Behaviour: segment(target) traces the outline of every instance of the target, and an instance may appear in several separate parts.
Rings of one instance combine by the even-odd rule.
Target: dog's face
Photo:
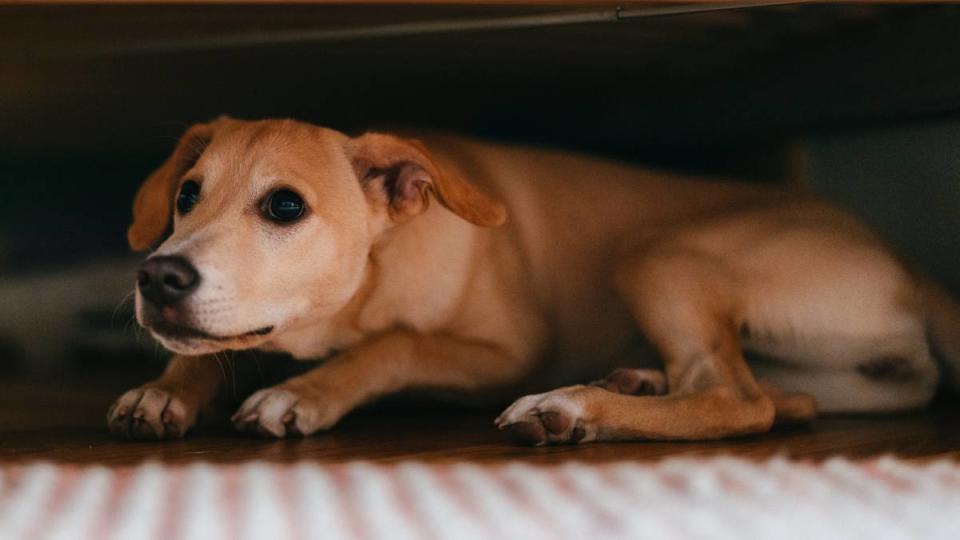
[[[192,355],[255,347],[294,327],[334,315],[349,303],[363,282],[371,247],[388,229],[426,209],[431,194],[452,211],[481,226],[498,225],[505,218],[503,207],[462,179],[440,170],[419,143],[373,133],[352,139],[338,132],[292,121],[245,122],[223,119],[192,127],[184,136],[171,157],[142,185],[134,206],[134,221],[127,235],[133,248],[143,250],[161,242],[139,271],[136,298],[137,319],[169,350]]]

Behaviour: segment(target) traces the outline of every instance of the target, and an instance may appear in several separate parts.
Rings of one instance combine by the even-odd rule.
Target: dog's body
[[[112,430],[131,437],[181,436],[219,385],[219,366],[202,357],[223,349],[254,348],[283,351],[305,360],[334,357],[307,374],[251,395],[233,418],[238,428],[276,436],[325,430],[358,404],[405,389],[434,388],[491,397],[582,382],[623,367],[594,385],[568,387],[519,399],[497,422],[531,443],[650,438],[699,439],[765,431],[777,419],[804,420],[814,416],[814,397],[821,411],[892,411],[922,406],[933,396],[939,377],[927,337],[950,359],[960,352],[960,312],[945,294],[906,270],[875,235],[849,216],[809,196],[752,185],[684,179],[591,158],[439,135],[412,141],[372,133],[352,140],[336,132],[287,121],[248,123],[222,119],[197,129],[140,191],[130,243],[141,250],[161,239],[183,178],[195,176],[204,188],[195,213],[179,217],[172,234],[150,258],[186,258],[202,281],[186,300],[165,298],[153,307],[138,294],[138,318],[176,355],[164,377],[122,396],[108,414]],[[279,180],[301,194],[311,213],[293,225],[262,226],[246,211]],[[256,258],[282,257],[272,264]]]

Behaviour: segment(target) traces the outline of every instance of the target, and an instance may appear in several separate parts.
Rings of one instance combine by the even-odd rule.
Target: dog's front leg
[[[421,334],[405,330],[394,330],[381,335],[357,346],[303,375],[292,378],[279,385],[261,390],[250,396],[233,416],[234,425],[239,430],[270,437],[305,435],[330,428],[352,409],[377,398],[408,388],[435,388],[470,390],[511,382],[520,376],[522,365],[498,346],[445,334]]]
[[[110,432],[123,438],[151,440],[182,437],[195,423],[198,412],[214,398],[224,377],[223,368],[214,357],[201,356],[195,357],[177,355],[172,358],[163,374],[158,378],[123,394],[110,407],[107,414],[107,421]]]

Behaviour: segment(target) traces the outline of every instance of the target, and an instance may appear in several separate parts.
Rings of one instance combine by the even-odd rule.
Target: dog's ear
[[[434,160],[425,146],[419,141],[378,133],[368,133],[349,141],[347,151],[352,161],[359,180],[370,198],[385,203],[390,216],[395,221],[401,221],[427,210],[431,194],[444,206],[459,216],[473,224],[484,227],[497,227],[506,221],[506,209],[503,204],[453,171],[442,169]]]
[[[136,251],[142,251],[152,247],[161,240],[168,228],[172,215],[173,202],[179,178],[194,165],[214,135],[212,124],[195,124],[184,133],[170,157],[143,182],[136,195],[133,207],[133,221],[126,233],[130,247]]]

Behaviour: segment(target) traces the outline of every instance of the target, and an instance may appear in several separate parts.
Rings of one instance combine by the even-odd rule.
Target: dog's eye
[[[185,214],[191,211],[199,199],[200,189],[200,185],[194,181],[187,181],[182,184],[176,203],[177,209],[180,214]]]
[[[300,218],[304,214],[305,206],[303,199],[296,193],[287,189],[281,189],[271,194],[267,202],[266,209],[268,217],[274,221],[284,223],[292,222]]]

